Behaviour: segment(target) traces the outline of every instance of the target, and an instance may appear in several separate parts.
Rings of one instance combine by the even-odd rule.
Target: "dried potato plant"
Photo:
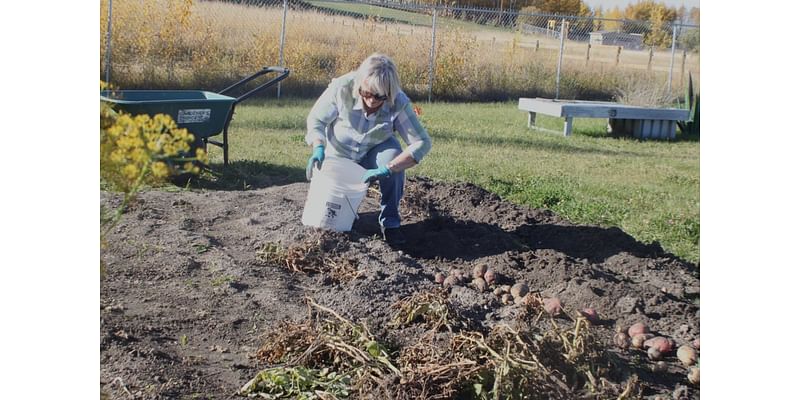
[[[274,330],[267,333],[264,338],[264,343],[257,351],[255,355],[256,359],[261,362],[271,364],[283,363],[288,361],[288,357],[300,350],[304,351],[315,341],[316,333],[310,321],[302,323],[296,323],[288,321],[284,321]]]
[[[387,384],[400,376],[400,370],[391,362],[388,349],[377,341],[365,324],[354,324],[330,309],[318,304],[312,299],[306,298],[312,318],[305,324],[285,323],[266,335],[266,343],[257,351],[256,358],[269,363],[281,362],[287,366],[309,368],[317,370],[328,369],[346,377],[348,382],[352,382],[351,389],[362,397],[380,392]]]
[[[450,399],[463,390],[469,382],[475,380],[478,375],[485,370],[485,366],[481,365],[468,354],[460,342],[454,340],[454,336],[448,335],[446,339],[440,341],[422,340],[401,350],[397,360],[402,374],[400,384],[403,392],[394,393],[394,398]]]
[[[403,299],[392,305],[392,308],[397,310],[394,317],[390,323],[390,327],[398,327],[407,326],[421,320],[425,327],[434,332],[438,331],[443,327],[452,332],[454,327],[459,327],[463,325],[459,318],[457,313],[448,300],[448,294],[446,290],[439,288],[429,292],[418,292],[409,297]]]
[[[576,312],[572,313],[567,310],[563,310],[564,319],[557,320],[545,311],[543,299],[538,295],[529,294],[526,298],[523,311],[515,322],[525,332],[538,332],[539,356],[544,364],[557,371],[562,381],[568,382],[573,390],[583,390],[594,394],[601,393],[618,395],[626,390],[619,385],[616,385],[604,378],[612,371],[612,362],[607,353],[604,344],[595,335],[587,318]]]
[[[362,275],[363,271],[359,270],[356,261],[338,254],[343,251],[342,246],[342,241],[337,238],[335,233],[320,230],[313,233],[301,241],[285,247],[278,243],[268,242],[261,246],[256,252],[256,259],[266,264],[284,267],[293,272],[306,274],[323,273],[328,274],[334,282],[341,283],[350,281]]]
[[[259,360],[291,367],[334,371],[351,383],[346,389],[358,398],[441,399],[460,397],[484,399],[570,399],[578,397],[627,399],[639,397],[643,389],[634,375],[621,385],[608,381],[609,365],[603,344],[596,340],[586,319],[578,316],[569,326],[562,327],[551,318],[540,320],[542,327],[516,329],[506,324],[497,325],[487,333],[463,329],[456,333],[440,329],[454,325],[455,315],[446,305],[446,294],[435,292],[418,294],[398,303],[398,314],[395,319],[401,326],[421,319],[428,329],[421,340],[392,353],[373,336],[365,324],[355,324],[308,298],[310,320],[304,324],[286,323],[267,336],[267,343],[256,353]],[[311,382],[319,387],[326,382]]]

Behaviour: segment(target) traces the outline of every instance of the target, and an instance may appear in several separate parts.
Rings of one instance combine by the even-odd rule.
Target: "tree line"
[[[615,31],[629,33],[643,34],[645,45],[660,47],[670,47],[672,38],[671,25],[675,23],[696,25],[700,25],[700,10],[697,6],[687,10],[686,6],[672,7],[654,0],[640,0],[623,8],[615,7],[610,9],[592,8],[581,0],[461,0],[457,1],[437,0],[401,0],[402,3],[420,5],[494,9],[503,12],[516,12],[520,14],[542,14],[585,17],[586,19],[572,21],[570,28],[572,32],[583,34],[593,31]],[[681,43],[686,47],[695,49],[699,48],[699,32],[692,31],[681,35]],[[550,21],[542,18],[525,18],[520,16],[516,22],[548,29]],[[588,18],[595,18],[594,22]]]

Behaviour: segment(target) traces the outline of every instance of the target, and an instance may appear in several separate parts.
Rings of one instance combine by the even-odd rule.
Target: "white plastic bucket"
[[[358,208],[367,193],[368,185],[362,182],[361,179],[366,170],[352,160],[333,157],[326,157],[320,170],[315,169],[312,178],[301,221],[304,225],[339,231],[349,231],[357,217]]]

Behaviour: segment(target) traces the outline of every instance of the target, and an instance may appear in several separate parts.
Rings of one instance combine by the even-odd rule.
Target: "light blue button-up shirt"
[[[407,150],[418,164],[431,149],[431,138],[422,126],[414,113],[410,99],[402,91],[398,93],[392,107],[386,100],[376,113],[367,116],[360,96],[353,96],[355,73],[352,72],[333,80],[314,105],[307,119],[307,133],[305,139],[309,146],[316,138],[326,144],[326,154],[347,158],[359,162],[372,147],[389,139],[396,131],[407,145]]]

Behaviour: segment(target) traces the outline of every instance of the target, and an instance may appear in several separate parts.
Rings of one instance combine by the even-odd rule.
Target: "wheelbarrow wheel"
[[[188,172],[185,172],[173,175],[170,180],[175,186],[187,186],[192,180],[197,178],[199,174]],[[195,158],[198,149],[202,149],[206,150],[206,146],[202,138],[196,138],[192,144],[189,151],[182,154],[182,157],[189,158]],[[199,167],[201,171],[208,169],[207,165],[199,161],[190,161],[193,165]],[[186,162],[182,161],[176,161],[174,167],[181,167]]]

